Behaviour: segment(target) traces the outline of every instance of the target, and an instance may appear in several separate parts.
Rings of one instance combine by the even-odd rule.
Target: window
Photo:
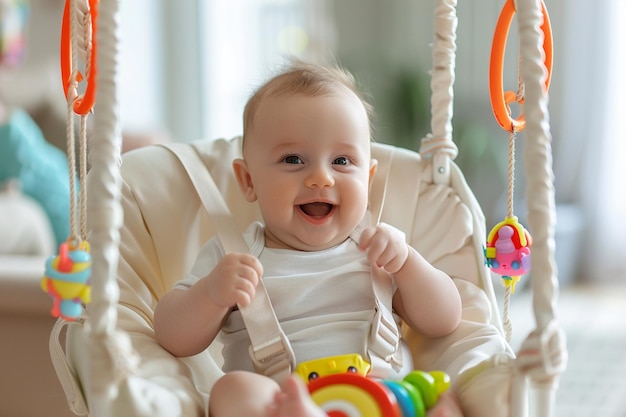
[[[313,52],[313,38],[319,39],[315,31],[319,32],[319,26],[314,24],[325,11],[323,1],[289,0],[232,0],[227,2],[219,0],[211,0],[202,3],[201,17],[200,48],[203,84],[204,116],[201,121],[203,136],[210,138],[231,137],[242,133],[242,114],[245,103],[256,87],[264,81],[288,55],[310,58]]]

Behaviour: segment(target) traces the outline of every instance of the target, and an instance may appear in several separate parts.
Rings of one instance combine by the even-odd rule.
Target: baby
[[[358,90],[351,75],[340,69],[293,62],[290,67],[258,89],[248,102],[244,114],[243,158],[233,161],[234,173],[245,199],[258,204],[263,221],[250,225],[244,236],[252,253],[225,254],[215,238],[201,249],[191,273],[160,300],[155,312],[155,333],[160,344],[175,356],[190,356],[205,350],[219,334],[224,346],[224,374],[210,391],[209,412],[210,417],[237,416],[326,416],[309,398],[302,381],[295,377],[288,378],[281,386],[268,377],[255,373],[248,352],[249,340],[237,306],[246,307],[253,298],[258,282],[263,279],[278,318],[291,343],[298,362],[324,357],[355,353],[368,356],[363,347],[369,333],[375,300],[372,289],[372,269],[388,274],[393,291],[393,311],[410,327],[429,337],[444,336],[454,331],[460,322],[461,304],[459,293],[448,275],[434,267],[406,242],[404,234],[388,224],[367,224],[369,188],[378,163],[371,157],[370,106]],[[370,372],[373,376],[391,375],[401,377],[403,371],[382,360]],[[459,409],[451,395],[444,395],[437,408],[449,415],[460,415]]]

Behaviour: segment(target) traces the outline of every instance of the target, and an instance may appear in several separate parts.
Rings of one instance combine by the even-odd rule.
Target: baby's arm
[[[394,227],[384,224],[379,224],[364,231],[361,238],[360,245],[361,249],[367,251],[368,258],[372,264],[385,270],[393,275],[398,288],[393,300],[393,306],[396,311],[408,325],[427,336],[434,337],[444,336],[455,330],[460,321],[462,308],[460,296],[456,287],[453,282],[447,274],[433,266],[405,241],[404,234]]]
[[[175,289],[166,294],[159,302],[155,310],[154,325],[157,341],[174,356],[190,356],[201,352],[207,348],[217,335],[230,309],[236,305],[247,306],[254,296],[256,287],[263,272],[261,264],[254,256],[247,254],[229,254],[222,259],[215,269],[187,290]]]

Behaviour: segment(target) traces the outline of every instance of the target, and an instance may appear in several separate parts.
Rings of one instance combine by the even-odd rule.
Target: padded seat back
[[[120,299],[118,309],[118,327],[128,333],[142,360],[138,373],[125,381],[119,389],[127,391],[127,403],[117,405],[119,412],[128,413],[129,402],[138,414],[155,415],[153,410],[164,410],[159,415],[195,415],[204,413],[210,388],[220,374],[219,346],[213,346],[206,352],[191,358],[174,358],[156,343],[153,328],[153,313],[159,299],[190,270],[199,249],[214,233],[212,223],[180,161],[170,149],[162,146],[153,146],[125,153],[121,169],[124,223],[121,233],[119,271]],[[448,337],[430,340],[405,329],[405,337],[409,342],[417,369],[444,369],[451,375],[455,388],[466,393],[460,398],[468,416],[479,405],[475,416],[482,412],[485,397],[499,399],[494,392],[500,389],[502,407],[507,401],[509,376],[499,371],[501,378],[487,377],[479,387],[484,393],[475,398],[475,389],[466,389],[478,369],[493,368],[489,362],[494,355],[514,356],[502,336],[493,289],[482,256],[482,242],[485,238],[484,217],[466,182],[455,165],[451,163],[450,184],[434,184],[432,162],[421,158],[418,153],[386,145],[373,143],[372,154],[380,163],[372,185],[370,205],[373,211],[381,210],[381,221],[394,225],[405,232],[409,243],[434,265],[448,273],[456,283],[463,300],[463,320],[458,329]],[[176,144],[171,147],[193,147],[205,167],[194,166],[190,169],[206,169],[222,193],[240,229],[244,230],[250,222],[261,218],[257,206],[244,200],[234,177],[231,165],[233,159],[240,156],[240,137],[230,140],[203,140],[188,144]],[[84,329],[73,327],[68,335],[68,356],[80,379],[85,381],[88,359],[79,347],[85,338]],[[146,391],[154,394],[144,399]],[[494,410],[487,401],[487,410]]]

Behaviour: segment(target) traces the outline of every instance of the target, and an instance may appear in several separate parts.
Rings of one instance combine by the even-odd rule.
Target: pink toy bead
[[[512,240],[512,238],[514,231],[512,227],[505,225],[500,228],[498,232],[498,238],[495,244],[496,250],[501,253],[513,253],[515,250],[515,246]]]

